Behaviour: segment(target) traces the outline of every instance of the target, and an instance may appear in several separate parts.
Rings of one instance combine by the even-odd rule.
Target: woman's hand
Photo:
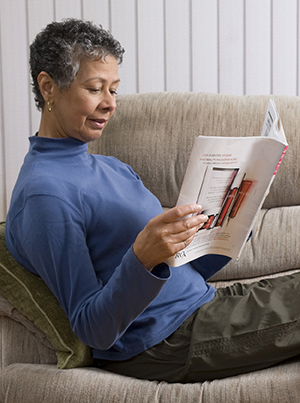
[[[150,271],[157,265],[161,263],[181,250],[191,243],[196,233],[203,225],[207,221],[208,216],[200,214],[202,207],[194,203],[189,205],[179,206],[173,208],[153,218],[138,235],[133,246],[133,251],[140,262],[144,267]]]

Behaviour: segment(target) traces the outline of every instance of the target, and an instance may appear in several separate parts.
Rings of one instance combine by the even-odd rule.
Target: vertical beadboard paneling
[[[54,20],[54,11],[55,9],[53,1],[42,2],[39,0],[27,0],[27,4],[28,28],[28,40],[30,45],[35,37],[40,31],[46,27],[46,25]]]
[[[31,44],[38,33],[54,20],[54,5],[52,1],[42,2],[39,0],[27,0],[28,30],[28,56],[29,54],[29,45]],[[27,136],[35,134],[39,127],[40,117],[40,113],[37,109],[35,105],[33,92],[31,90],[29,95],[30,109],[30,132]],[[31,81],[31,78],[28,79]]]
[[[28,148],[28,142],[27,138],[30,131],[29,89],[28,57],[27,44],[26,2],[1,1],[0,6],[0,30],[2,58],[2,89],[3,93],[2,116],[5,118],[1,129],[3,129],[5,158],[5,177],[2,182],[6,184],[5,194],[1,199],[5,198],[8,205],[13,187],[25,154]]]
[[[190,2],[185,0],[165,0],[165,32],[166,36],[165,41],[166,46],[165,50],[166,60],[166,91],[187,91],[191,90],[191,68],[190,39],[191,35],[190,16]]]
[[[66,18],[82,18],[82,4],[81,0],[51,0],[54,1],[55,9],[55,21],[59,21]]]
[[[138,92],[146,92],[165,91],[165,51],[164,14],[164,4],[163,0],[138,0],[137,4],[138,42]]]
[[[5,153],[5,149],[4,126],[4,122],[3,107],[4,103],[3,84],[2,64],[0,63],[0,221],[4,220],[5,215],[7,210],[6,191],[5,162],[6,164]],[[1,30],[0,32],[0,61],[3,61],[2,53],[2,49]],[[0,7],[0,13],[1,11],[1,5]],[[1,22],[1,16],[0,18],[0,24]]]
[[[137,35],[136,12],[136,0],[128,0],[121,2],[118,0],[111,0],[111,31],[112,33],[125,49],[124,59],[122,64],[119,68],[119,74],[121,82],[119,88],[118,93],[125,94],[138,92],[138,81],[137,58]]]
[[[245,88],[245,93],[249,95],[260,94],[271,94],[271,1],[251,0],[246,0],[245,5]]]
[[[218,92],[218,1],[214,0],[206,1],[192,0],[191,10],[192,30],[192,90],[195,92]]]
[[[219,81],[220,79],[219,90],[222,93],[228,93],[238,95],[242,95],[244,92],[244,2],[240,0],[219,0]]]
[[[101,24],[105,30],[110,30],[110,0],[82,0],[82,10],[83,14],[82,17],[86,20],[92,21],[97,24]]]
[[[298,42],[297,36],[298,32],[297,26],[298,22],[298,13],[297,0],[281,1],[283,0],[273,0],[273,17],[272,26],[273,42],[272,46],[273,54],[272,58],[273,68],[273,77],[272,88],[274,94],[291,95],[297,95],[297,78]]]

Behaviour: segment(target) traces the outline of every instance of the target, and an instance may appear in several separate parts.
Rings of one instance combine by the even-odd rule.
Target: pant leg
[[[204,305],[181,325],[178,330],[162,342],[139,355],[123,362],[99,362],[99,366],[110,371],[130,376],[152,380],[164,380],[168,382],[194,382],[226,377],[265,368],[294,356],[300,354],[300,274],[265,280],[251,284],[243,284],[237,283],[232,286],[217,290],[216,294],[212,301]]]
[[[197,311],[188,318],[183,323],[174,333],[157,345],[134,357],[128,360],[122,361],[111,361],[95,360],[95,365],[100,368],[119,374],[142,379],[172,382],[180,382],[185,368],[187,358],[189,354],[190,344],[194,318],[197,314]]]
[[[221,378],[265,368],[300,354],[300,274],[260,281],[252,284],[243,284],[237,283],[232,286],[218,290],[213,300],[209,303],[200,308],[194,322],[189,353],[182,381],[191,382]]]

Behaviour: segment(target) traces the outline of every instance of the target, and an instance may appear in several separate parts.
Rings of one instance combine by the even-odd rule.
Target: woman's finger
[[[186,217],[192,216],[193,215],[200,214],[202,210],[201,206],[197,204],[187,204],[189,205],[178,206],[174,207],[160,215],[155,218],[159,218],[163,219],[163,222],[167,224],[168,223],[177,222],[175,221],[181,220]]]

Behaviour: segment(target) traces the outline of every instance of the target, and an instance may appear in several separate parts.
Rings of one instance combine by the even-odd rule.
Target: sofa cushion
[[[60,371],[55,367],[48,365],[14,364],[6,368],[2,374],[2,381],[3,387],[0,391],[0,400],[9,403],[21,402],[32,403],[61,403],[65,402],[80,403],[96,402],[101,403],[198,403],[210,403],[214,402],[223,403],[299,403],[300,385],[299,379],[300,361],[295,359],[267,369],[224,379],[219,379],[209,382],[186,384],[160,382],[143,380],[123,376],[103,371],[95,368],[73,369],[69,371]]]
[[[0,223],[0,294],[4,297],[21,313],[31,321],[44,333],[55,349],[57,357],[57,365],[60,369],[64,369],[90,365],[92,361],[90,348],[83,344],[72,331],[68,318],[55,297],[41,278],[27,271],[21,266],[20,266],[7,249],[5,239],[5,223]]]

